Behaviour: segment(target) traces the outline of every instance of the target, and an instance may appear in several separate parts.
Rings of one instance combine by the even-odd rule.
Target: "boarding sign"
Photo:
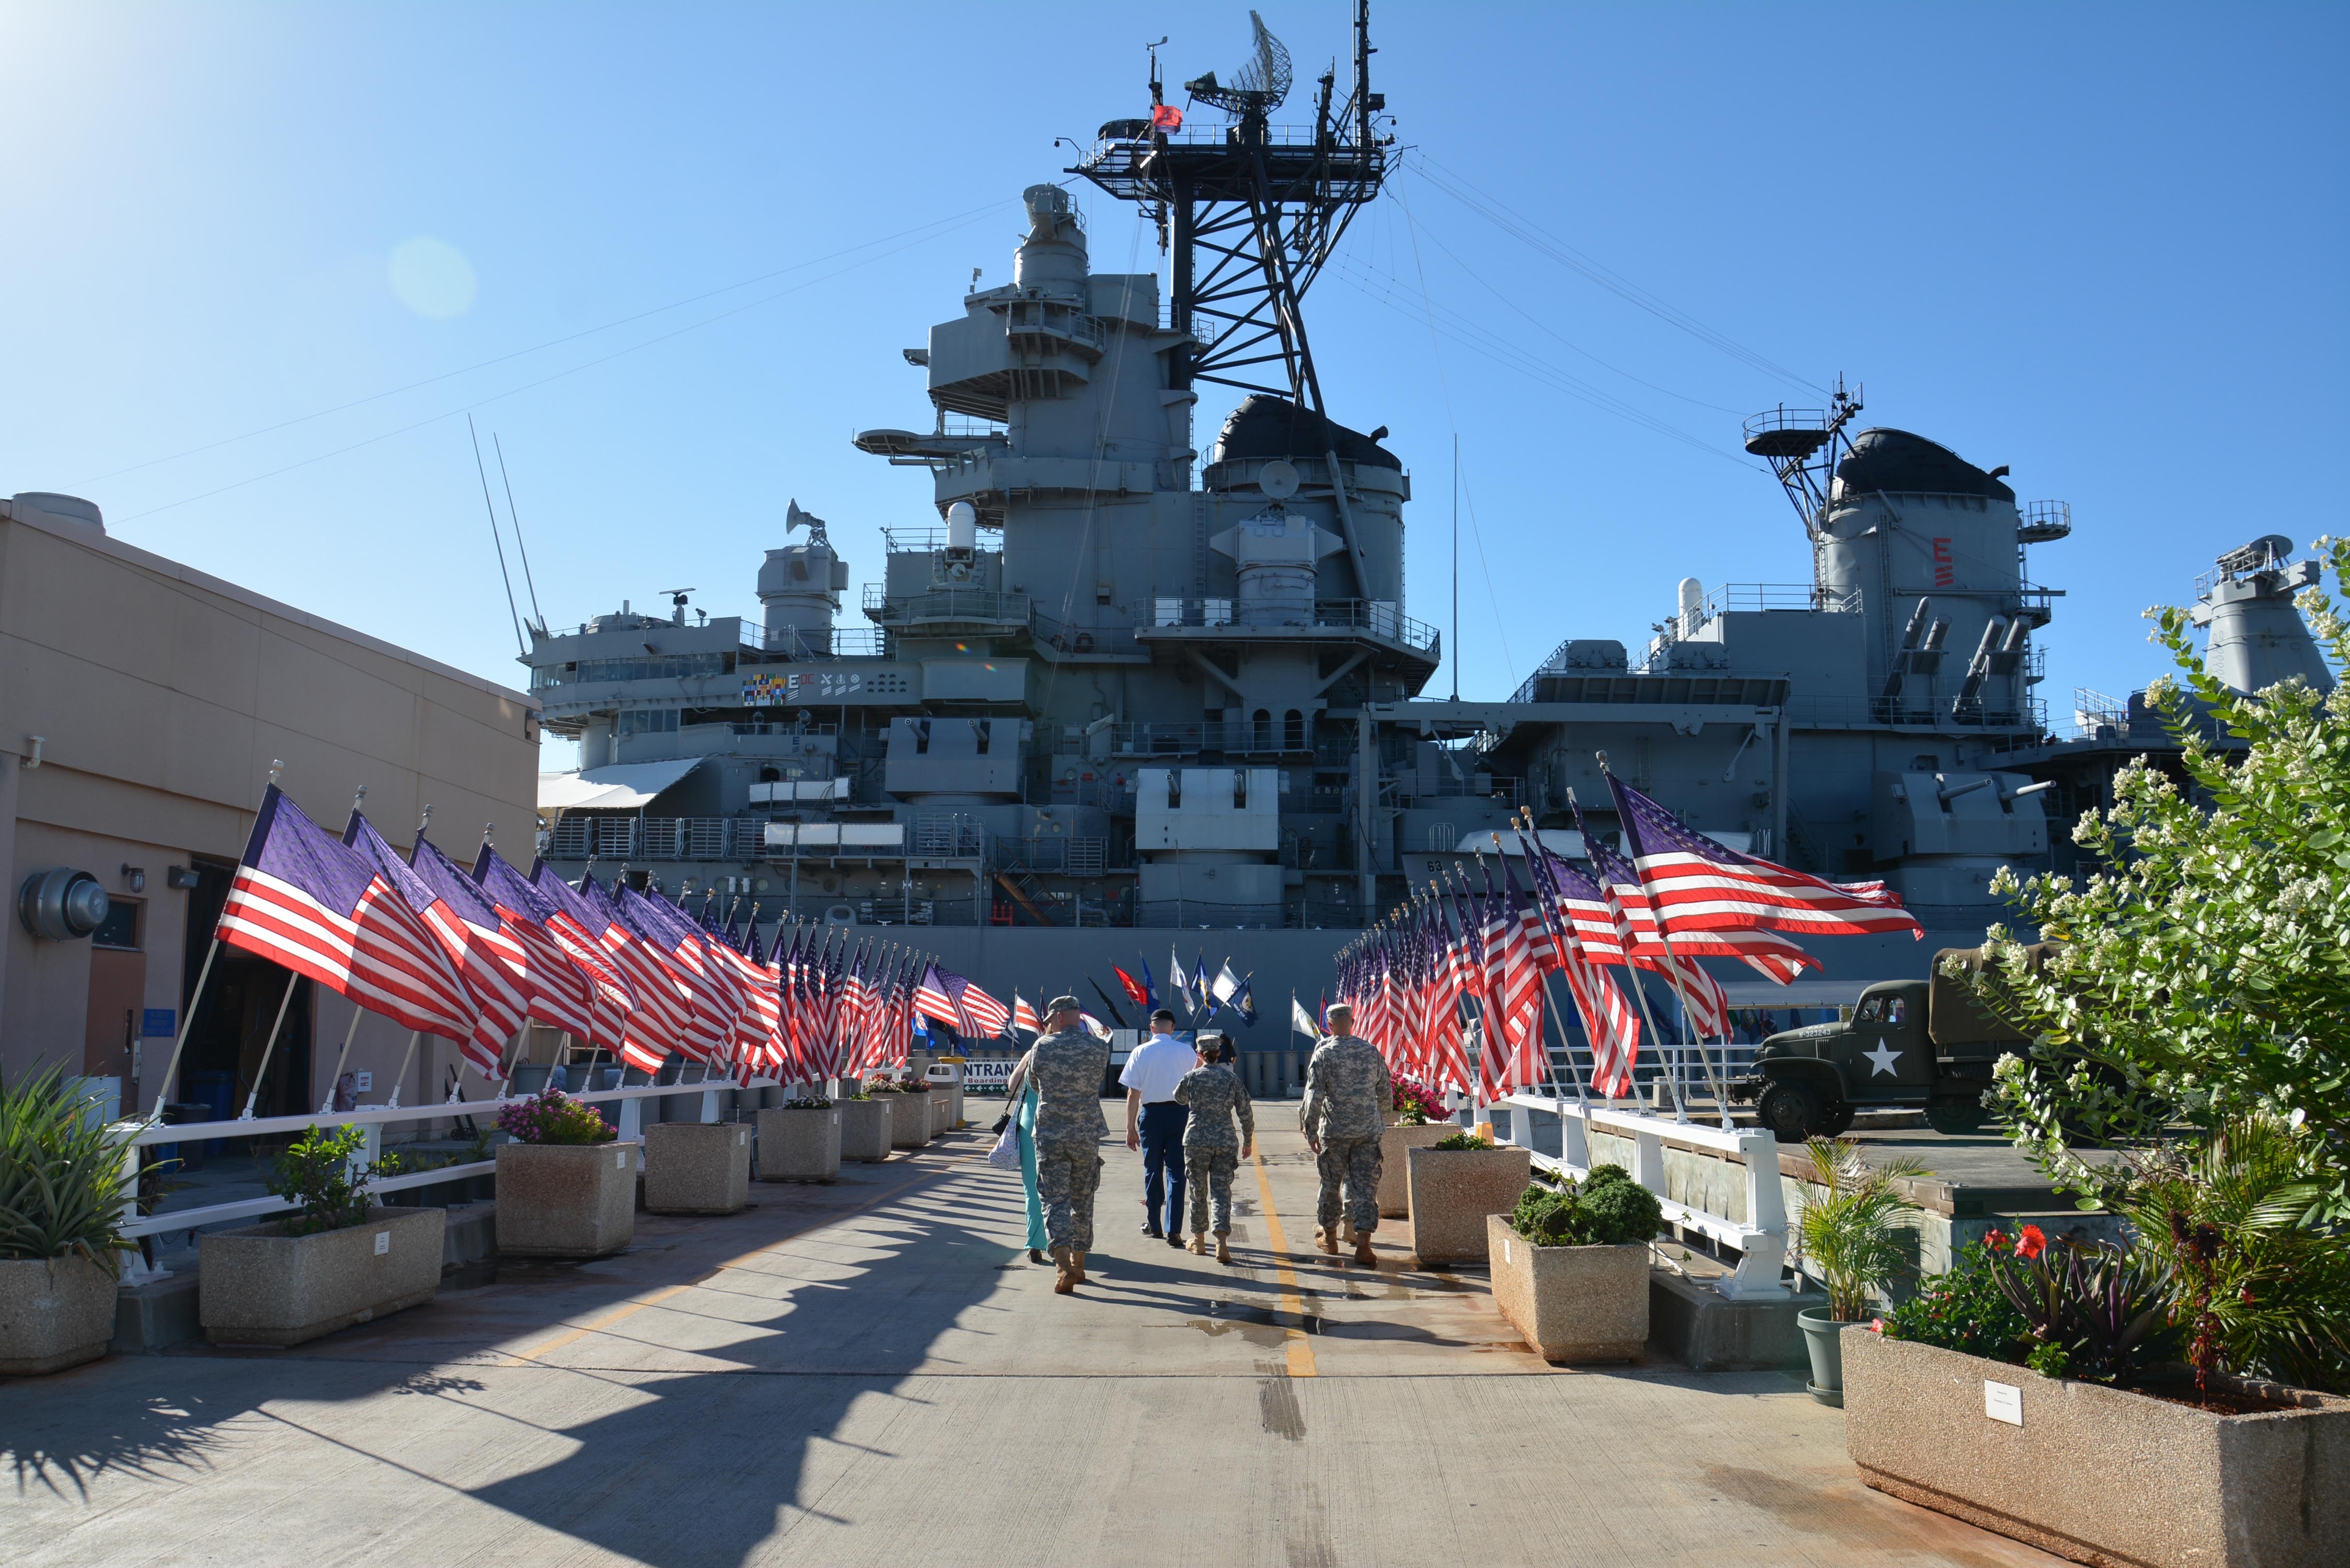
[[[963,1063],[963,1087],[967,1093],[1001,1093],[1005,1091],[1012,1073],[1017,1064],[1016,1058],[973,1058]]]

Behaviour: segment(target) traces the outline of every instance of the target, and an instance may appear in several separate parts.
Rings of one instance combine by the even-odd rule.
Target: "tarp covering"
[[[639,809],[690,774],[706,759],[696,757],[651,763],[608,765],[574,773],[540,774],[537,800],[541,811],[561,811],[579,808]]]

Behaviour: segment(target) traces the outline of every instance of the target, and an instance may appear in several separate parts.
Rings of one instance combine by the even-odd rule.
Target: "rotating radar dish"
[[[1293,463],[1284,460],[1275,459],[1263,463],[1257,475],[1258,486],[1263,494],[1274,501],[1286,500],[1296,493],[1301,482],[1298,471]]]

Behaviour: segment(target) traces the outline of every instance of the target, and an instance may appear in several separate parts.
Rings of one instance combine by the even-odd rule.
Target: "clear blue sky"
[[[0,492],[55,488],[97,499],[117,535],[497,680],[521,681],[463,410],[503,438],[545,613],[557,625],[686,586],[712,613],[755,613],[753,576],[792,496],[831,521],[858,583],[879,575],[879,527],[928,522],[928,480],[852,451],[854,430],[927,421],[920,376],[898,353],[953,310],[974,265],[1007,278],[1020,191],[1068,161],[1051,143],[1144,104],[1144,44],[1166,32],[1170,82],[1242,61],[1246,6],[49,5],[14,0],[0,15],[11,84],[0,179]],[[1449,628],[1451,443],[1457,430],[1476,524],[1462,550],[1462,692],[1499,697],[1565,635],[1639,638],[1669,610],[1675,580],[1802,582],[1808,553],[1777,486],[1736,451],[1739,417],[1846,375],[1866,384],[1868,420],[1918,431],[2075,510],[2072,539],[2033,551],[2033,576],[2064,589],[2043,691],[2061,722],[2074,684],[2125,692],[2160,669],[2137,612],[2181,598],[2214,554],[2272,529],[2300,541],[2343,527],[2350,12],[2337,5],[1440,6],[1378,5],[1375,72],[1416,165],[1361,222],[1307,304],[1326,388],[1341,420],[1390,427],[1421,497],[1409,514],[1411,613]],[[1345,0],[1263,5],[1305,79],[1348,46]],[[1100,269],[1159,265],[1129,211],[1080,186]],[[1462,203],[1470,186],[1555,238],[1547,255]],[[1744,351],[1730,353],[1593,280],[1591,265]]]

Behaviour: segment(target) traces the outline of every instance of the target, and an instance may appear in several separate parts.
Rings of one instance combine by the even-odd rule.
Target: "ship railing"
[[[1008,337],[1040,336],[1061,338],[1090,348],[1097,354],[1106,348],[1107,331],[1099,320],[1071,306],[1052,301],[1014,301],[1006,310],[1005,327]]]
[[[772,636],[761,626],[745,622],[743,646],[737,657],[738,667],[835,658],[883,656],[888,652],[885,631],[870,627],[833,627],[828,633],[813,633],[798,628],[776,628]]]
[[[1096,836],[1046,836],[1027,837],[994,837],[990,842],[989,861],[992,868],[1082,877],[1101,877],[1107,866],[1108,840]]]
[[[864,612],[885,626],[901,627],[924,623],[977,623],[1027,626],[1034,609],[1029,596],[975,588],[939,588],[910,595],[889,595],[882,584],[868,584],[864,592]]]
[[[2025,729],[2039,732],[2046,730],[2047,710],[2045,699],[2032,695],[2016,703],[1982,704],[1953,711],[1954,692],[1945,691],[1930,701],[1922,697],[1799,698],[1789,701],[1785,709],[1790,723],[1800,730],[1882,726]]]
[[[409,1106],[372,1106],[312,1114],[170,1124],[133,1120],[113,1124],[132,1194],[120,1211],[119,1230],[130,1240],[272,1216],[296,1207],[293,1200],[272,1195],[140,1213],[138,1175],[143,1150],[158,1148],[158,1162],[182,1143],[224,1139],[290,1138],[315,1128],[328,1131],[357,1127],[364,1136],[349,1162],[354,1174],[381,1159],[384,1129],[466,1118],[494,1127],[504,1108],[525,1105],[529,1097],[511,1095],[489,1099],[452,1100]],[[692,1096],[702,1123],[723,1120],[721,1096],[740,1085],[736,1079],[715,1082],[636,1085],[583,1092],[570,1097],[611,1113],[621,1143],[638,1140],[641,1134],[649,1102]],[[377,1179],[368,1184],[372,1195],[416,1191],[495,1175],[498,1163],[494,1159],[465,1160]],[[163,1277],[163,1272],[148,1268],[136,1251],[125,1254],[121,1282],[138,1284]],[[748,1085],[754,1089],[787,1086],[775,1076],[757,1076]]]
[[[1151,602],[1149,629],[1231,628],[1236,638],[1257,630],[1291,627],[1361,631],[1381,639],[1433,654],[1441,646],[1440,629],[1402,614],[1399,604],[1392,601],[1199,598],[1159,597]]]
[[[1402,799],[1490,798],[1515,806],[1525,795],[1525,781],[1521,777],[1476,773],[1461,779],[1440,774],[1424,785],[1409,773],[1397,782],[1397,795]]]
[[[1667,1222],[1737,1252],[1738,1263],[1715,1287],[1731,1300],[1784,1299],[1789,1227],[1775,1137],[1768,1130],[1734,1128],[1607,1106],[1604,1101],[1518,1093],[1482,1109],[1477,1119],[1492,1121],[1500,1140],[1528,1150],[1536,1167],[1579,1179],[1598,1164],[1617,1164],[1657,1197]],[[1559,1152],[1548,1154],[1536,1147],[1544,1131],[1555,1132]]]

